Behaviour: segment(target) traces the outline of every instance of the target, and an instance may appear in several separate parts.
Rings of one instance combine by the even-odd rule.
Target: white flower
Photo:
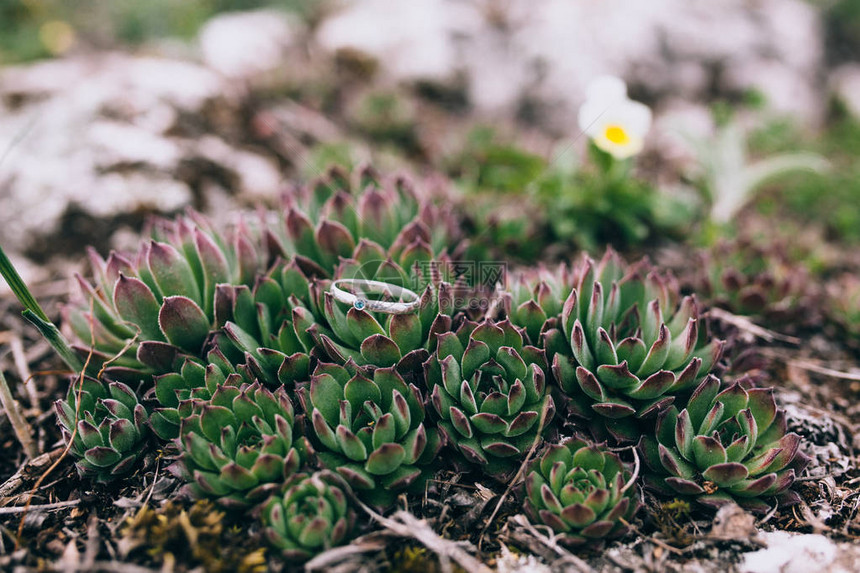
[[[622,79],[612,76],[602,76],[592,81],[587,88],[587,99],[580,109],[578,118],[580,129],[590,137],[597,147],[610,154],[617,159],[625,159],[640,152],[644,144],[644,137],[650,128],[652,117],[651,110],[644,104],[631,100],[627,96],[627,87]]]

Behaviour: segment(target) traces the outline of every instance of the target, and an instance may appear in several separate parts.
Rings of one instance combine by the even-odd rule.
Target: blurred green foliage
[[[824,14],[824,21],[826,32],[828,59],[832,62],[855,61],[860,59],[860,0],[816,0],[816,4],[822,5],[825,9]]]
[[[618,161],[592,144],[589,146],[592,168],[584,168],[571,172],[551,168],[538,184],[537,197],[544,207],[554,240],[590,250],[609,244],[621,250],[635,249],[647,243],[654,243],[664,239],[682,239],[699,216],[695,204],[660,191],[647,182],[631,174],[632,160]]]
[[[820,224],[829,238],[852,243],[860,243],[860,164],[856,161],[860,153],[860,121],[851,117],[839,103],[835,102],[831,113],[832,119],[829,126],[820,136],[812,137],[803,133],[788,120],[777,121],[763,128],[750,137],[750,148],[758,153],[803,149],[818,152],[829,160],[833,168],[828,173],[799,173],[794,176],[768,188],[755,203],[762,214],[785,217],[806,224]]]
[[[410,101],[396,93],[379,91],[369,93],[359,100],[349,114],[349,122],[355,130],[372,141],[379,144],[390,144],[408,156],[416,156],[421,154],[421,145],[418,137],[415,111]]]
[[[593,145],[589,145],[590,163],[583,165],[567,165],[559,153],[552,163],[502,138],[493,128],[484,126],[472,130],[461,150],[442,161],[447,173],[465,193],[465,208],[472,223],[473,251],[485,254],[495,247],[505,256],[525,261],[542,256],[563,256],[572,249],[596,250],[610,244],[621,250],[636,250],[646,245],[667,239],[680,240],[688,233],[701,215],[700,206],[693,200],[660,191],[633,173],[634,160],[618,161]]]
[[[542,157],[528,152],[509,142],[505,142],[493,128],[488,126],[478,126],[468,133],[461,151],[447,158],[444,167],[449,176],[456,178],[462,186],[471,191],[490,190],[508,193],[522,192],[539,178],[546,167],[546,162]]]
[[[311,148],[305,160],[301,165],[302,176],[306,179],[311,179],[318,176],[334,166],[341,167],[347,172],[352,172],[359,162],[355,148],[351,143],[344,141],[320,143]]]
[[[53,56],[67,43],[66,38],[70,31],[73,36],[100,47],[109,47],[116,44],[138,44],[150,39],[170,37],[191,38],[205,21],[217,13],[236,10],[247,10],[267,7],[288,10],[308,19],[313,18],[322,0],[81,0],[0,0],[0,63],[13,63]],[[64,36],[58,40],[57,34]]]

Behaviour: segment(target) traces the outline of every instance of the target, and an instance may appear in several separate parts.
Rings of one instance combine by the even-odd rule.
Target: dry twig
[[[27,504],[23,506],[4,507],[0,508],[0,515],[8,515],[12,514],[25,513],[29,511],[45,511],[62,509],[79,505],[81,499],[74,499],[76,500],[71,500],[41,505],[31,505],[28,500]]]
[[[833,378],[851,381],[860,381],[860,373],[853,373],[840,371],[814,364],[814,363],[803,360],[791,360],[790,363],[793,366],[827,376]]]
[[[23,448],[27,456],[32,459],[38,455],[37,448],[32,436],[31,427],[22,413],[19,404],[14,398],[12,394],[2,370],[0,370],[0,403],[5,411],[13,428],[15,435]]]
[[[32,383],[32,376],[21,339],[18,335],[12,336],[9,342],[15,366],[18,371],[19,377],[30,402],[31,407],[38,412],[39,410],[39,397],[34,383]]]
[[[530,545],[529,549],[534,549],[531,542],[537,542],[548,551],[541,552],[546,560],[551,562],[553,569],[561,569],[561,565],[567,563],[578,573],[595,573],[594,569],[583,560],[570,552],[559,543],[559,536],[546,526],[535,526],[522,513],[509,518],[509,522],[516,525],[519,533],[509,531],[508,536],[519,545]],[[538,528],[547,529],[548,535],[541,533]]]
[[[19,468],[17,472],[3,483],[0,487],[0,504],[2,504],[5,498],[12,496],[23,484],[28,470],[40,469],[53,462],[55,457],[59,455],[62,449],[58,449],[40,455]]]
[[[382,541],[377,541],[361,539],[357,539],[346,545],[332,548],[316,556],[305,564],[305,571],[309,573],[316,571],[328,571],[337,566],[349,561],[353,558],[365,554],[380,551],[384,549],[387,545]]]
[[[413,538],[439,557],[440,567],[444,573],[452,573],[451,560],[455,561],[459,566],[469,573],[490,573],[490,569],[466,551],[464,547],[472,546],[467,542],[456,542],[440,537],[424,520],[420,520],[410,513],[402,510],[398,511],[389,518],[383,516],[355,498],[356,503],[372,518],[385,528],[388,532],[399,537]]]
[[[666,543],[655,537],[645,535],[634,525],[630,523],[623,518],[619,518],[619,521],[629,528],[632,531],[644,539],[646,539],[654,543],[664,549],[676,555],[683,555],[683,551]]]
[[[764,328],[756,324],[749,319],[745,317],[734,314],[719,308],[713,308],[707,313],[712,317],[725,323],[733,326],[753,336],[764,340],[768,342],[779,341],[794,345],[800,345],[802,341],[797,338],[775,332]]]

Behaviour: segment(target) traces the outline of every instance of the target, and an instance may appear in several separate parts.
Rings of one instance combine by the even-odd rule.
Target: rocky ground
[[[288,181],[317,175],[337,143],[348,145],[352,160],[428,173],[440,168],[473,125],[490,122],[515,135],[521,146],[548,157],[577,139],[576,114],[589,79],[600,72],[627,77],[633,95],[656,110],[655,133],[646,152],[666,185],[680,184],[679,167],[693,158],[677,126],[702,137],[715,129],[706,105],[719,98],[737,102],[755,91],[765,96],[773,113],[790,113],[810,130],[822,124],[834,95],[860,118],[860,64],[828,61],[821,13],[802,0],[723,1],[715,4],[662,0],[636,6],[618,1],[470,2],[354,2],[311,23],[268,11],[220,16],[205,26],[192,47],[155,44],[139,52],[75,53],[63,59],[0,69],[0,241],[54,318],[83,262],[83,248],[135,248],[147,217],[195,208],[224,221],[237,209],[273,204]],[[760,375],[774,384],[815,462],[802,479],[803,504],[758,518],[732,507],[713,519],[649,498],[636,534],[599,553],[572,554],[537,529],[516,521],[511,492],[458,475],[443,476],[423,499],[411,499],[348,547],[321,556],[309,569],[344,571],[404,570],[635,571],[843,572],[856,570],[860,552],[860,474],[858,470],[860,355],[832,325],[821,323],[796,333],[788,323],[764,329],[715,315],[712,321],[736,340],[736,357],[754,352]],[[162,506],[158,514],[138,511],[170,498],[179,485],[158,453],[132,479],[119,485],[93,487],[79,480],[63,451],[51,404],[68,385],[48,347],[21,318],[13,295],[0,284],[0,363],[34,429],[39,456],[27,461],[5,415],[0,424],[0,570],[113,571],[188,570],[227,571],[286,566],[271,556],[264,557],[256,532],[199,506]],[[835,257],[857,273],[849,248],[836,247]],[[373,109],[380,96],[393,97],[381,118]],[[689,255],[679,247],[667,247],[670,261]],[[247,545],[234,541],[251,533]]]

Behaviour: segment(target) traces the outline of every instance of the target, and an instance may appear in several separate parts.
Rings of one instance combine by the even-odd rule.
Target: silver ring
[[[361,279],[342,279],[332,282],[330,289],[331,295],[338,301],[352,306],[358,310],[369,310],[389,314],[407,314],[416,310],[420,303],[420,297],[413,291],[396,285],[380,281]],[[365,299],[368,294],[387,295],[401,299],[410,299],[402,302],[393,302]],[[360,295],[340,288],[339,285],[350,285],[353,289],[357,287],[361,289]]]

